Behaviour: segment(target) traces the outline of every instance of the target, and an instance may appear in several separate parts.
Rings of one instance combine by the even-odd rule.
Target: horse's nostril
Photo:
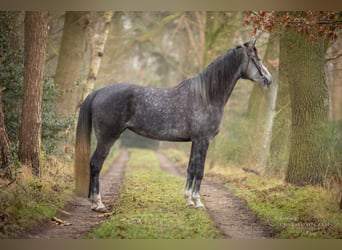
[[[268,87],[271,85],[272,81],[272,79],[269,79],[265,76],[262,77],[264,85],[266,85]]]

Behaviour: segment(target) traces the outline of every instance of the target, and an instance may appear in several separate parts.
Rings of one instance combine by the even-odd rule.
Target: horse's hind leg
[[[91,209],[98,212],[106,212],[106,208],[101,199],[100,190],[99,175],[103,164],[109,152],[111,147],[115,141],[117,137],[112,137],[104,139],[98,139],[97,145],[95,150],[91,158],[90,163],[90,179],[89,194],[89,198],[92,203]]]

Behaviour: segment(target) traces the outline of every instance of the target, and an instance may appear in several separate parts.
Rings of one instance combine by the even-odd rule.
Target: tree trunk
[[[259,171],[263,173],[266,169],[268,158],[269,160],[270,153],[272,134],[272,130],[274,121],[276,104],[278,89],[278,64],[279,46],[279,42],[278,37],[271,37],[269,40],[267,50],[264,59],[266,67],[268,68],[273,78],[273,81],[268,90],[265,94],[266,102],[266,106],[265,119],[263,131],[262,149],[260,154]]]
[[[248,154],[253,157],[257,167],[258,172],[263,172],[266,170],[267,164],[270,154],[270,148],[272,136],[272,132],[278,88],[278,66],[279,44],[278,37],[271,36],[268,41],[267,49],[263,58],[263,61],[265,65],[269,70],[273,78],[273,82],[267,90],[263,89],[260,85],[256,84],[254,86],[249,101],[248,112],[247,110],[248,125],[249,129],[247,133],[252,133],[247,136],[253,139],[252,140],[257,145],[251,149],[256,152],[248,151]]]
[[[330,111],[329,116],[330,120],[337,121],[342,119],[342,80],[341,82],[342,76],[342,56],[341,58],[342,52],[342,36],[340,36],[332,45],[328,50],[327,55],[328,53],[328,61],[326,65],[327,78],[327,82],[329,87],[330,97]]]
[[[101,14],[100,18],[98,17],[93,17],[92,22],[88,30],[90,50],[90,57],[88,75],[82,92],[81,103],[92,90],[93,90],[95,81],[97,77],[101,62],[104,53],[104,49],[108,35],[109,29],[113,15],[113,11],[106,11]],[[100,26],[97,31],[95,26],[98,24]]]
[[[291,135],[289,161],[286,176],[286,181],[293,184],[300,185],[312,184],[313,185],[323,185],[326,176],[328,163],[327,145],[326,136],[329,98],[328,91],[325,79],[324,64],[325,47],[326,45],[325,40],[321,39],[314,42],[309,41],[307,37],[302,35],[295,31],[289,30],[284,34],[283,45],[287,50],[281,59],[282,65],[286,67],[291,104],[292,121],[291,128]]]
[[[9,163],[10,155],[10,143],[6,130],[4,120],[4,114],[2,108],[2,104],[1,95],[2,90],[0,88],[0,169],[6,169]]]
[[[23,101],[21,121],[18,156],[21,162],[32,166],[32,171],[36,176],[40,175],[39,161],[41,132],[41,111],[43,87],[43,81],[45,61],[45,56],[47,39],[48,23],[48,11],[39,11],[37,12],[25,12],[25,30],[24,34],[25,44],[24,51],[25,55],[24,62],[25,69],[24,74],[24,86]]]
[[[61,44],[55,77],[55,82],[63,94],[57,101],[57,115],[61,118],[75,114],[76,110],[76,106],[79,99],[77,96],[78,92],[77,91],[78,82],[81,78],[82,69],[84,65],[85,52],[87,37],[87,30],[89,23],[89,12],[67,11],[65,15],[65,20]]]
[[[282,59],[287,55],[288,51],[284,43],[284,37],[280,35],[279,40],[279,61],[278,82],[279,80],[277,98],[275,107],[275,111],[272,130],[272,136],[270,148],[270,159],[268,171],[274,174],[282,176],[285,172],[288,165],[289,153],[289,141],[291,126],[291,113],[290,104],[289,85],[287,77],[286,65],[284,64]]]
[[[186,29],[188,36],[188,41],[191,46],[191,49],[193,54],[193,58],[196,63],[195,63],[197,70],[198,71],[202,70],[203,66],[203,56],[205,49],[205,40],[206,18],[206,12],[202,11],[197,11],[195,12],[186,14],[184,19],[183,20],[185,29]]]

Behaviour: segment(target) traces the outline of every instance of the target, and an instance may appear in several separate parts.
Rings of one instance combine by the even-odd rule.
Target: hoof
[[[105,206],[102,202],[100,194],[99,193],[95,199],[94,198],[90,198],[89,201],[90,201],[92,205],[91,206],[91,210],[98,212],[103,213],[107,212],[107,210]]]
[[[93,211],[101,213],[106,213],[107,211],[108,210],[104,207],[102,208],[91,209],[93,210]]]
[[[194,207],[195,205],[195,204],[192,199],[191,195],[191,191],[186,190],[184,193],[184,198],[186,202],[186,207]]]
[[[97,212],[103,213],[107,212],[107,211],[106,207],[102,205],[103,206],[99,205],[95,204],[97,203],[93,203],[92,207],[91,205],[91,210]]]
[[[105,206],[102,202],[101,200],[96,200],[98,201],[92,202],[91,209],[93,211],[94,211],[98,212],[103,213],[107,212],[107,210]]]
[[[186,203],[186,207],[194,207],[195,205],[195,203],[191,200],[187,200]]]
[[[196,205],[195,208],[201,210],[206,210],[205,206],[202,204],[198,205]]]
[[[195,207],[195,208],[200,209],[205,209],[205,207],[201,201],[200,198],[194,198],[193,200]]]

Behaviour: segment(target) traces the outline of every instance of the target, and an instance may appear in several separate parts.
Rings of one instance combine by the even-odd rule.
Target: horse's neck
[[[239,76],[235,76],[231,81],[226,90],[226,91],[223,96],[223,105],[227,105],[225,104],[227,103],[229,98],[230,98],[232,92],[237,82],[240,78]]]
[[[234,49],[224,56],[228,58],[221,58],[221,60],[215,60],[211,66],[211,69],[207,68],[203,73],[205,74],[210,72],[212,68],[216,67],[221,68],[223,67],[226,72],[223,77],[215,77],[216,82],[211,82],[208,84],[217,84],[220,90],[217,94],[216,98],[212,101],[216,103],[216,105],[220,105],[224,106],[227,102],[237,82],[241,78],[240,65],[241,63],[239,57]],[[204,79],[209,79],[212,77],[204,77]],[[217,72],[214,73],[217,74]]]

